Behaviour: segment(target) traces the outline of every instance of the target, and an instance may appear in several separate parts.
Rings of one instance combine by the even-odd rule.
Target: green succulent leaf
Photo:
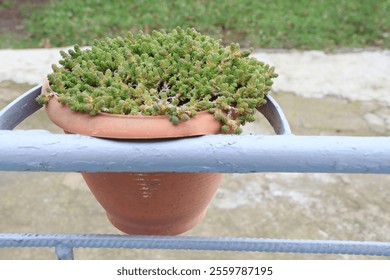
[[[240,125],[254,121],[255,109],[265,103],[265,96],[271,89],[273,78],[277,77],[274,68],[249,56],[252,50],[242,51],[237,43],[224,48],[220,41],[201,34],[194,29],[183,29],[179,27],[169,32],[163,30],[145,34],[141,31],[135,35],[129,32],[126,37],[107,38],[95,41],[90,49],[81,49],[77,44],[67,52],[61,51],[60,66],[52,65],[53,72],[48,75],[51,91],[41,94],[36,101],[45,105],[55,93],[62,104],[66,104],[73,110],[95,115],[101,112],[114,114],[135,115],[168,115],[171,122],[175,124],[188,120],[200,111],[207,110],[221,122],[221,133],[241,133]]]

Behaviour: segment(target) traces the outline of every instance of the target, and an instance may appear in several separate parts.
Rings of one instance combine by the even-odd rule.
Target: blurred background
[[[390,0],[361,1],[357,0],[304,0],[292,1],[276,0],[252,1],[248,0],[230,1],[155,1],[51,0],[0,0],[0,109],[27,90],[43,81],[50,70],[50,65],[59,59],[59,51],[75,44],[88,47],[97,38],[119,36],[130,32],[150,32],[155,29],[172,29],[177,26],[194,27],[200,32],[221,40],[224,45],[237,41],[243,48],[254,48],[253,56],[275,66],[279,76],[275,81],[272,94],[285,112],[295,135],[311,135],[388,136],[390,132]],[[184,235],[302,239],[390,241],[388,233],[390,228],[390,175],[258,173],[254,174],[227,174],[202,223]],[[108,222],[103,209],[95,200],[78,173],[21,173],[0,171],[0,232],[65,233],[121,233]],[[75,259],[376,259],[380,258],[340,255],[316,255],[240,252],[98,249],[75,249]],[[14,248],[0,249],[0,259],[55,259],[54,249]],[[44,129],[56,133],[62,133],[47,118],[41,109],[16,129]],[[245,127],[244,133],[273,134],[267,122],[259,115],[256,122]]]
[[[296,1],[274,0],[255,1],[247,0],[232,1],[196,0],[189,1],[171,0],[166,1],[148,0],[137,1],[127,0],[110,1],[98,0],[32,0],[1,0],[0,5],[0,48],[60,47],[77,44],[82,45],[90,45],[95,38],[118,36],[130,31],[135,32],[139,30],[149,32],[154,29],[172,29],[177,26],[186,27],[194,27],[200,32],[221,39],[224,43],[239,42],[242,46],[258,48],[305,49],[334,49],[375,47],[380,48],[390,48],[390,18],[389,20],[390,4],[387,0],[360,1],[356,0],[300,0]]]

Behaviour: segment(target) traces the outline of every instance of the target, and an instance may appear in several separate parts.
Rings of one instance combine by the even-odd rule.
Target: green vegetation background
[[[148,0],[139,1],[127,0],[108,1],[102,0],[53,0],[42,5],[24,4],[20,9],[23,20],[24,31],[21,35],[14,32],[0,32],[0,48],[54,47],[74,45],[90,45],[93,39],[121,35],[129,31],[142,30],[147,33],[154,29],[172,29],[177,26],[186,27],[194,27],[202,33],[222,39],[224,43],[239,42],[241,46],[258,48],[317,49],[364,48],[370,47],[381,48],[390,48],[390,0],[298,0],[294,1],[284,0],[246,0],[230,1],[196,0],[191,1],[175,0],[164,1]],[[13,6],[13,0],[0,1],[0,11]]]

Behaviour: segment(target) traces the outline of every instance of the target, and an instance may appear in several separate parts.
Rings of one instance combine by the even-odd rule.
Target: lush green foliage
[[[151,0],[136,1],[132,0],[109,1],[97,0],[57,0],[37,10],[26,9],[23,15],[25,19],[24,23],[29,37],[24,42],[25,46],[65,46],[77,44],[90,45],[94,39],[120,35],[125,36],[127,31],[143,30],[147,34],[150,30],[161,29],[171,30],[177,26],[194,27],[203,34],[222,39],[225,45],[239,41],[241,46],[251,46],[257,48],[283,48],[316,49],[376,47],[390,48],[390,2],[386,0],[299,0],[295,1],[279,0],[263,0],[259,1],[247,0],[192,0],[188,1],[176,0],[163,1]],[[12,38],[7,41],[0,36],[0,47],[11,47]]]
[[[69,105],[72,110],[88,113],[94,115],[101,112],[130,115],[168,115],[174,124],[188,120],[200,111],[207,110],[222,122],[222,132],[234,131],[240,133],[239,126],[254,120],[256,108],[265,103],[264,95],[268,93],[272,85],[272,78],[277,77],[273,68],[249,56],[250,51],[241,51],[238,44],[232,44],[228,47],[222,47],[220,42],[189,28],[185,30],[178,27],[169,33],[153,31],[151,35],[140,32],[134,35],[130,33],[124,38],[120,37],[95,40],[92,49],[82,50],[77,45],[67,53],[62,51],[61,67],[53,65],[53,73],[47,76],[52,90],[38,98],[39,103],[46,103],[53,94],[57,94],[59,102]]]

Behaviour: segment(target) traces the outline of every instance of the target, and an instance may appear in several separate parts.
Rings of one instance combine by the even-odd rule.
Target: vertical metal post
[[[55,252],[58,260],[74,260],[73,247],[67,246],[63,244],[60,244],[55,247]]]

